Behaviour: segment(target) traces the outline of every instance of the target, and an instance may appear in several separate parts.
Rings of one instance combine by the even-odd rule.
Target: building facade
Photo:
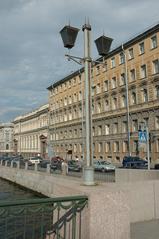
[[[32,156],[41,156],[45,158],[47,158],[48,152],[48,110],[49,112],[48,104],[46,104],[33,111],[22,116],[19,116],[15,118],[13,122],[14,126],[14,150],[15,154],[20,154],[24,156],[26,158]]]
[[[91,71],[92,93],[92,115],[93,125],[92,129],[93,135],[93,154],[95,159],[107,159],[115,163],[120,163],[125,155],[140,155],[143,159],[147,157],[146,148],[140,148],[138,137],[138,131],[142,122],[148,127],[150,135],[150,158],[153,163],[159,158],[159,24],[157,24],[112,51],[103,59],[105,64],[100,63],[93,65]],[[77,71],[48,87],[49,95],[50,119],[50,138],[53,149],[55,153],[63,157],[76,157],[83,158],[84,152],[84,141],[85,135],[84,114],[85,116],[84,107],[84,74],[83,69]],[[128,128],[130,131],[130,150],[128,147]],[[129,110],[129,125],[128,122],[128,108]],[[127,103],[127,92],[128,94],[128,106]],[[129,84],[126,89],[126,82]]]
[[[0,124],[0,155],[12,155],[13,153],[13,131],[14,125],[11,123],[2,123],[4,124]]]

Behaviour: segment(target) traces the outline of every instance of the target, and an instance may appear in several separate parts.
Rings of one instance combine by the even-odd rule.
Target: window
[[[99,102],[97,102],[97,113],[101,113],[101,103]]]
[[[96,113],[95,112],[94,102],[92,102],[92,114]]]
[[[98,143],[98,151],[99,153],[102,152],[102,143]]]
[[[104,65],[103,63],[103,72],[107,71],[108,69],[107,63],[106,61]]]
[[[137,120],[133,120],[132,123],[132,130],[133,132],[137,132],[138,130],[138,121]]]
[[[76,119],[77,117],[77,111],[75,107],[73,110],[73,118]]]
[[[141,66],[141,78],[145,78],[147,75],[146,69],[146,65],[145,64]]]
[[[72,120],[72,113],[70,109],[69,114],[69,120]]]
[[[82,93],[83,92],[79,91],[79,101],[82,100]]]
[[[145,51],[144,46],[144,42],[141,42],[139,45],[139,53],[140,55],[144,53]]]
[[[107,111],[109,110],[109,103],[108,99],[104,99],[104,110]]]
[[[151,49],[153,49],[157,47],[157,36],[156,35],[152,37],[151,38]]]
[[[71,86],[71,80],[69,80],[68,83],[68,88],[72,87]]]
[[[68,105],[67,104],[67,97],[65,97],[64,102],[64,106]]]
[[[75,103],[76,101],[77,103],[77,94],[75,93],[73,98]]]
[[[105,135],[109,135],[110,133],[110,126],[111,125],[107,124],[105,126]]]
[[[159,129],[159,116],[156,116],[155,119],[155,123],[156,129]]]
[[[118,133],[118,123],[114,123],[113,126],[113,132],[114,134]]]
[[[130,70],[130,79],[131,81],[135,81],[136,77],[135,76],[135,69],[131,69],[133,70]]]
[[[92,136],[95,136],[95,127],[92,127]]]
[[[112,80],[112,89],[116,88],[117,87],[116,78],[117,77],[113,77]]]
[[[145,118],[144,119],[145,126],[147,126],[148,128],[149,124],[149,118],[147,117]]]
[[[157,59],[153,61],[153,74],[155,74],[159,73],[159,59]]]
[[[133,48],[130,48],[128,51],[128,55],[129,59],[133,59],[134,57]]]
[[[97,94],[101,93],[101,89],[100,84],[99,82],[97,85]]]
[[[124,85],[125,83],[125,73],[122,73],[120,77],[120,85]]]
[[[136,92],[133,91],[131,95],[131,99],[132,105],[135,105],[137,103],[136,98]]]
[[[69,104],[73,103],[72,102],[72,96],[69,96]]]
[[[143,102],[148,102],[148,94],[147,89],[144,89],[142,90]]]
[[[155,86],[155,98],[158,99],[159,99],[159,85]]]
[[[111,68],[114,68],[115,66],[115,57],[112,57],[111,60]]]
[[[127,152],[128,150],[128,143],[129,142],[125,141],[123,143],[123,152]]]
[[[121,105],[122,107],[126,107],[126,96],[124,95],[122,95],[121,100]]]
[[[104,91],[108,91],[108,80],[107,80],[105,81],[104,82]]]
[[[110,152],[111,148],[110,146],[110,142],[106,142],[105,145],[105,152]]]
[[[112,99],[112,107],[113,109],[117,109],[117,99],[118,98],[114,97]]]
[[[119,56],[120,56],[120,64],[126,63],[125,62],[125,56],[123,52],[121,52]]]
[[[64,115],[64,121],[67,121],[67,114],[65,110]]]
[[[120,142],[116,141],[114,143],[114,152],[119,152],[119,143]]]
[[[100,126],[102,125],[98,126],[98,135],[102,135],[102,126]]]
[[[127,132],[127,122],[125,121],[123,121],[122,126],[122,132],[125,133]]]
[[[77,135],[77,129],[74,129],[74,136],[76,139]]]
[[[159,140],[158,138],[156,142],[157,146],[156,144],[157,148],[156,146],[157,149],[157,152],[159,152]]]
[[[100,66],[97,66],[96,69],[96,75],[99,75],[100,73]]]
[[[74,147],[74,151],[76,154],[77,150],[77,144],[74,144],[73,149]]]
[[[135,153],[139,152],[138,143],[138,141],[136,139],[133,143],[133,149]]]
[[[95,94],[96,86],[94,86],[96,85],[92,86],[92,96],[96,95]]]
[[[75,86],[76,82],[76,77],[74,77],[73,79],[73,83]]]

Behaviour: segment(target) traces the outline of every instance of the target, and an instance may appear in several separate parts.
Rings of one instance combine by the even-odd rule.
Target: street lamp
[[[91,85],[91,68],[92,60],[90,52],[91,50],[91,34],[90,36],[91,30],[91,26],[89,23],[85,23],[82,28],[82,29],[84,33],[84,58],[68,55],[66,55],[68,58],[80,64],[84,61],[85,83],[85,122],[86,132],[85,141],[86,149],[84,171],[83,175],[84,181],[84,185],[93,185],[95,184],[94,179],[94,173],[92,149],[93,142],[92,137],[92,106]],[[75,43],[75,41],[79,30],[80,29],[69,26],[65,26],[60,32],[63,42],[65,47],[69,49],[73,47]],[[112,40],[113,39],[103,36],[99,38],[98,38],[95,42],[100,55],[105,56],[108,52],[110,48]]]

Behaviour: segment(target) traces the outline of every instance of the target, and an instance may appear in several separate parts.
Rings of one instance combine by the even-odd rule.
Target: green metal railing
[[[8,201],[0,201],[0,238],[3,239],[81,239],[82,231],[82,221],[81,217],[84,210],[88,202],[88,198],[85,196],[75,196],[71,197],[62,197],[50,198],[38,199],[18,200],[14,202]]]

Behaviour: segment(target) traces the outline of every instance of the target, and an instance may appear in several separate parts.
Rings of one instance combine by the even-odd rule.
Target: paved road
[[[153,221],[148,221],[135,223],[131,224],[131,239],[159,239],[159,220],[151,220]]]

